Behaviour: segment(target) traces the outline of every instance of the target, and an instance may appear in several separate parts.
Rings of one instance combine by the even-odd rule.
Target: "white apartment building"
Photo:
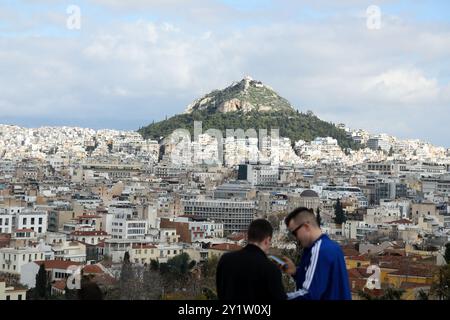
[[[183,210],[185,215],[192,215],[222,223],[224,226],[224,234],[235,232],[245,232],[250,224],[254,219],[256,208],[254,201],[247,201],[223,199],[205,199],[197,198],[199,199],[183,200],[182,201]]]
[[[7,213],[6,210],[4,210],[0,209],[0,233],[7,233],[11,234],[13,231],[13,218],[15,218],[15,214]]]
[[[9,207],[7,208],[0,208],[0,233],[12,233],[18,229],[30,229],[34,231],[39,235],[47,233],[48,219],[48,215],[46,211],[40,211],[32,210],[21,207]]]
[[[398,220],[402,219],[402,215],[400,211],[399,207],[390,207],[380,206],[378,207],[373,208],[369,208],[368,207],[366,216],[364,218],[364,222],[371,225],[376,224],[380,224]]]
[[[45,234],[47,231],[48,222],[47,224],[48,216],[48,212],[44,211],[23,210],[23,211],[17,214],[17,229],[30,229],[40,234]]]
[[[108,214],[104,215],[104,221],[105,231],[110,234],[112,239],[126,239],[135,240],[139,239],[144,240],[147,233],[149,221],[147,220],[138,218],[134,207],[130,203],[114,204],[108,208]]]
[[[279,172],[278,167],[266,166],[256,166],[248,164],[244,165],[239,165],[239,180],[246,180],[252,185],[276,185],[278,181],[279,177]]]
[[[32,261],[45,260],[45,252],[38,247],[26,247],[22,248],[0,248],[0,272],[15,274],[20,274],[22,266]]]
[[[128,220],[127,218],[120,215],[116,215],[111,222],[111,238],[114,239],[132,239],[130,240],[144,239],[147,232],[147,227],[148,221],[139,219],[132,219]]]
[[[86,246],[80,242],[74,241],[62,241],[64,242],[53,244],[52,249],[54,252],[54,258],[57,260],[71,261],[80,262],[86,262]]]
[[[222,238],[224,235],[224,227],[223,223],[213,221],[205,220],[207,219],[194,220],[190,217],[185,217],[181,216],[175,218],[173,222],[181,222],[188,223],[188,228],[191,232],[191,237],[192,241],[196,240],[193,234],[195,232],[202,232],[204,238]]]

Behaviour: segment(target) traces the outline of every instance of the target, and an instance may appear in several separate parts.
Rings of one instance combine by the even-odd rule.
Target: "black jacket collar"
[[[266,254],[262,249],[257,246],[253,244],[250,244],[250,243],[245,246],[247,247],[244,247],[244,250],[252,252],[256,252],[262,254],[260,255],[266,256]]]

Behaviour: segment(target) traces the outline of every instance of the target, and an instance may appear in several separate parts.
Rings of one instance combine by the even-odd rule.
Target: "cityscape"
[[[255,221],[270,223],[266,261],[276,262],[287,299],[304,295],[313,281],[320,247],[303,246],[298,235],[304,224],[316,225],[343,256],[351,300],[450,300],[450,151],[447,108],[450,102],[448,3],[437,1],[433,9],[407,1],[381,1],[380,6],[366,2],[360,7],[350,0],[337,4],[328,0],[314,6],[304,1],[249,1],[245,4],[231,0],[191,1],[128,1],[99,0],[33,4],[24,0],[0,5],[0,300],[93,300],[220,301],[218,265],[226,258],[255,244],[250,230]],[[309,258],[301,288],[294,272],[288,273],[289,261],[300,267]],[[291,226],[298,208],[313,215],[314,220]],[[258,312],[270,314],[270,305],[256,305]],[[188,303],[178,314],[190,315]],[[94,296],[83,296],[87,287]]]
[[[283,218],[297,207],[312,208],[320,218],[322,230],[341,245],[345,257],[353,299],[372,299],[398,294],[404,299],[437,299],[442,293],[435,276],[448,262],[450,234],[450,150],[417,140],[404,140],[385,134],[374,134],[361,129],[350,129],[344,124],[335,124],[356,145],[355,150],[341,147],[333,137],[318,137],[311,141],[292,141],[288,138],[269,136],[260,145],[257,138],[232,136],[222,140],[224,161],[218,161],[218,140],[207,133],[199,134],[196,142],[164,138],[159,141],[147,139],[135,131],[99,130],[71,127],[43,127],[34,129],[8,125],[0,125],[0,231],[1,237],[0,262],[3,299],[26,299],[39,294],[38,276],[41,267],[47,272],[48,288],[44,290],[47,299],[71,299],[78,273],[93,278],[108,299],[215,299],[215,266],[222,253],[241,249],[245,244],[247,227],[256,218],[267,218],[275,228],[272,245],[274,253],[295,257],[297,250],[287,233]],[[377,288],[370,288],[371,275],[366,268],[377,265],[381,275]],[[284,279],[286,287],[293,287],[289,279]],[[268,162],[262,165],[262,153]],[[241,81],[253,82],[248,76]],[[192,161],[195,156],[202,161]]]

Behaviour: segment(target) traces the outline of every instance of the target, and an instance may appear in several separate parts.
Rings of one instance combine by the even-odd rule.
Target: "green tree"
[[[202,290],[203,295],[205,296],[207,300],[217,300],[216,285],[216,278],[217,266],[219,261],[219,257],[213,254],[208,260],[201,263],[201,278],[200,283]]]
[[[347,219],[346,214],[342,207],[342,205],[339,198],[338,198],[336,203],[334,207],[334,214],[335,212],[334,221],[335,223],[340,225],[346,222]]]
[[[182,253],[168,260],[166,264],[161,264],[160,267],[161,273],[170,276],[168,277],[173,277],[177,279],[182,279],[187,275],[190,268],[189,262],[190,258],[188,254],[186,253]]]
[[[436,297],[440,300],[450,300],[450,264],[446,264],[448,265],[441,266],[437,271],[434,277],[434,280],[431,286],[430,295]]]
[[[160,265],[158,261],[158,260],[151,259],[150,264],[150,269],[154,271],[159,271]]]
[[[125,252],[124,256],[121,270],[119,283],[121,299],[126,300],[132,300],[135,292],[133,290],[134,286],[136,283],[136,279],[133,267],[130,261],[130,256],[128,252]]]
[[[388,156],[393,156],[394,152],[394,150],[392,146],[391,146],[389,151]]]
[[[375,296],[371,294],[371,293],[367,291],[359,290],[358,295],[361,298],[365,300],[401,300],[401,298],[405,290],[401,289],[393,288],[386,288],[381,296]]]
[[[47,273],[45,269],[45,265],[41,264],[38,272],[36,276],[36,286],[34,291],[35,293],[35,298],[40,300],[43,299],[47,299],[49,295],[49,285],[48,280]]]
[[[144,298],[150,300],[157,300],[161,299],[162,293],[163,292],[162,279],[158,269],[159,267],[156,265],[151,263],[144,271],[143,276],[143,286]],[[158,262],[152,259],[152,263],[153,261]]]

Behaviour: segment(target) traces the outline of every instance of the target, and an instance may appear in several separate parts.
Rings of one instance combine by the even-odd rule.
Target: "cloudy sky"
[[[375,133],[387,133],[403,138],[417,138],[450,148],[450,1],[415,0],[407,1],[321,0],[309,1],[287,0],[98,0],[0,0],[0,123],[34,127],[50,125],[73,125],[85,127],[135,130],[151,122],[182,112],[190,102],[213,89],[222,88],[249,75],[268,84],[300,110],[310,110],[327,121],[342,122],[353,128],[363,128]],[[80,29],[68,28],[67,23],[76,27],[76,12],[68,10],[69,5],[77,5],[81,12]],[[379,27],[372,11],[367,8],[372,5],[378,6],[381,14]]]

